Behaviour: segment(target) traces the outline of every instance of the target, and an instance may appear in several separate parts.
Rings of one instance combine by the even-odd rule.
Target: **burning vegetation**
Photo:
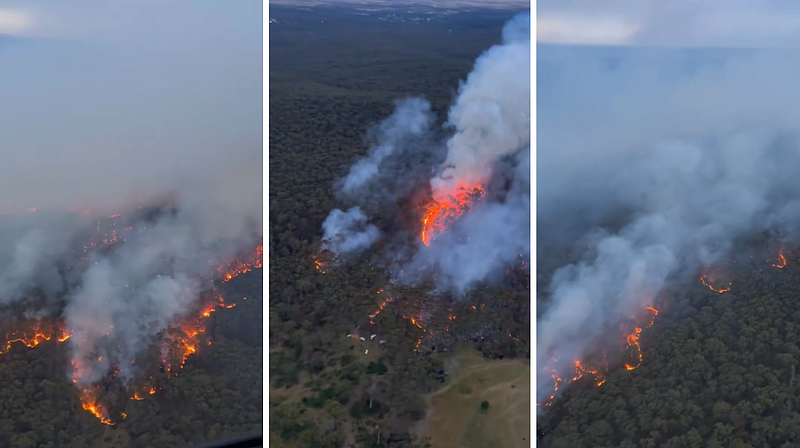
[[[570,363],[575,365],[569,372],[569,376],[559,376],[559,372],[564,370],[558,368],[558,361],[555,357],[551,359],[551,363],[545,370],[553,380],[553,389],[549,396],[537,404],[536,406],[551,407],[560,388],[584,378],[591,378],[591,383],[596,387],[603,385],[609,372],[609,355],[614,355],[599,349],[596,353],[602,353],[601,357],[596,357],[585,360],[574,360]],[[622,366],[627,370],[635,370],[641,365],[643,358],[642,351],[639,340],[643,330],[652,326],[658,313],[654,307],[646,307],[642,313],[630,322],[623,325],[623,340],[625,344],[622,355]]]
[[[570,376],[566,377],[559,376],[558,372],[565,370],[558,368],[558,360],[554,357],[544,371],[549,375],[553,382],[552,393],[536,406],[551,407],[558,391],[568,384],[579,380],[585,377],[590,377],[595,387],[603,384],[609,371],[608,354],[600,349],[603,354],[601,360],[597,359],[588,361],[574,360],[574,368]],[[629,324],[623,325],[624,342],[622,367],[626,370],[634,370],[641,366],[643,359],[643,355],[640,338],[645,329],[654,325],[658,310],[653,307],[647,307],[642,314],[635,318],[632,326]],[[712,269],[706,266],[701,272],[699,279],[701,284],[711,291],[721,294],[732,290],[732,281],[720,279],[730,276],[721,268]],[[780,248],[776,262],[769,260],[772,266],[779,269],[787,267],[787,261],[784,248]]]
[[[786,259],[784,255],[784,250],[785,249],[781,248],[778,253],[778,258],[777,262],[773,263],[772,266],[778,268],[778,269],[782,269],[786,267],[787,263]]]
[[[437,201],[432,199],[425,208],[425,212],[422,221],[421,240],[425,246],[429,246],[435,238],[445,232],[448,227],[461,216],[470,210],[474,205],[485,193],[483,187],[479,185],[472,188],[461,188],[454,194],[443,200]]]
[[[194,317],[177,321],[162,332],[163,351],[162,369],[170,376],[177,376],[177,372],[183,368],[189,356],[198,352],[202,344],[211,345],[211,339],[203,338],[210,315],[218,309],[227,309],[235,307],[236,303],[226,302],[217,285],[210,293],[211,298],[204,305],[200,306]],[[63,320],[50,317],[39,319],[27,319],[15,321],[11,324],[5,336],[5,343],[0,346],[0,354],[7,354],[16,344],[31,348],[45,342],[62,343],[67,341],[75,335],[65,324]],[[90,260],[91,252],[98,250],[113,250],[114,246],[126,241],[121,235],[134,229],[126,224],[118,214],[104,221],[104,226],[119,226],[120,230],[106,231],[99,236],[93,235],[82,247],[80,259],[84,264]],[[230,281],[238,276],[263,266],[263,244],[259,244],[252,253],[237,257],[217,269],[219,279],[222,283]],[[108,408],[102,404],[100,395],[101,383],[96,383],[91,385],[81,387],[79,396],[82,408],[96,417],[103,424],[114,425],[115,421],[111,418]],[[78,385],[85,376],[90,360],[72,359],[72,382]],[[130,400],[141,400],[146,396],[155,394],[157,389],[149,384],[136,391],[130,396]],[[109,371],[101,382],[105,384],[122,372],[116,365],[112,365]],[[103,362],[103,356],[94,355],[97,362]],[[112,325],[106,334],[107,338],[114,331]],[[118,417],[124,418],[126,414],[120,413]],[[100,231],[100,219],[96,229]],[[135,360],[131,360],[131,365],[135,364]]]
[[[730,291],[732,288],[732,282],[728,281],[727,282],[719,280],[719,275],[717,272],[711,273],[704,269],[703,274],[701,274],[700,279],[703,285],[713,292],[720,294]]]

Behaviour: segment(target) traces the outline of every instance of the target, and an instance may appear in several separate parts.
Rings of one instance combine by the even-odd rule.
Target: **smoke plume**
[[[324,248],[338,254],[345,254],[359,251],[367,248],[373,244],[380,236],[379,230],[374,225],[368,224],[368,218],[359,207],[352,207],[346,212],[336,209],[332,211],[323,223],[324,235],[323,234]]]
[[[431,180],[435,199],[452,194],[456,188],[483,184],[491,178],[493,164],[502,157],[519,151],[530,143],[530,16],[522,14],[516,17],[503,28],[503,44],[492,47],[477,59],[473,70],[459,89],[459,95],[449,112],[448,123],[456,131],[447,143],[448,152],[441,175]]]
[[[430,105],[427,101],[417,98],[412,98],[396,102],[395,112],[381,124],[373,133],[373,137],[378,143],[370,149],[369,154],[355,163],[350,169],[348,175],[339,182],[341,187],[340,191],[346,197],[358,196],[368,186],[370,181],[386,181],[386,165],[381,174],[381,165],[386,163],[388,158],[401,152],[407,153],[408,148],[414,146],[413,138],[422,136],[428,132],[433,122],[433,117]]]
[[[767,231],[783,242],[800,237],[800,181],[791,168],[800,164],[800,116],[793,106],[800,94],[793,81],[800,72],[800,59],[793,55],[763,50],[752,52],[724,52],[707,50],[595,49],[541,46],[539,64],[538,221],[540,266],[570,247],[582,249],[579,260],[556,269],[545,295],[544,312],[538,321],[538,362],[549,365],[552,358],[568,361],[561,367],[569,369],[569,360],[582,359],[598,342],[610,320],[633,315],[652,303],[666,285],[694,281],[700,268],[730,259],[735,242]],[[553,392],[549,374],[539,373],[540,395]]]
[[[408,233],[420,230],[406,228],[391,235],[387,262],[395,280],[414,285],[435,276],[437,290],[464,294],[481,282],[493,280],[522,257],[529,257],[530,223],[530,13],[523,13],[508,22],[503,31],[501,43],[489,49],[477,59],[473,70],[462,84],[448,116],[446,145],[436,140],[430,127],[434,121],[428,103],[418,99],[397,102],[396,112],[377,128],[377,145],[351,168],[348,176],[337,184],[341,187],[340,199],[360,207],[345,214],[339,210],[332,211],[324,226],[326,238],[338,235],[344,246],[365,247],[374,241],[373,233],[352,231],[351,221],[363,227],[368,218],[360,212],[389,211],[396,214],[400,206],[398,200],[427,186],[433,191],[427,196],[444,210],[450,197],[462,189],[485,192],[466,213],[429,241],[420,241],[418,234],[410,237]],[[424,211],[416,210],[421,222]]]

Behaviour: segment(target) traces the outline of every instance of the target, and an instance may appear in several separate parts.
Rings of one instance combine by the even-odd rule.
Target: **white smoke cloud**
[[[332,211],[323,223],[324,235],[323,234],[324,248],[329,250],[337,254],[346,254],[356,252],[367,248],[380,238],[380,231],[373,225],[368,223],[368,218],[359,207],[351,207],[346,213],[336,208]]]
[[[197,310],[200,293],[210,288],[209,280],[218,275],[216,269],[238,254],[251,253],[259,243],[262,233],[262,216],[258,201],[262,194],[259,184],[260,171],[239,171],[239,176],[211,183],[213,188],[204,189],[193,185],[174,196],[175,206],[173,210],[160,214],[144,228],[127,233],[125,242],[110,255],[97,254],[80,279],[78,289],[68,295],[64,316],[68,329],[74,333],[68,341],[73,353],[73,361],[82,368],[79,383],[85,385],[98,380],[106,374],[110,365],[127,365],[152,344],[154,336],[175,320]],[[120,378],[129,379],[136,373],[126,368]]]
[[[447,142],[448,152],[441,175],[430,182],[436,199],[452,194],[458,187],[470,187],[487,182],[491,177],[493,164],[502,157],[516,152],[530,144],[530,14],[521,14],[510,21],[503,29],[503,43],[491,48],[476,61],[474,69],[459,89],[459,95],[449,114],[448,124],[455,128],[455,135]]]
[[[350,169],[349,173],[340,183],[342,192],[346,195],[350,196],[359,194],[368,182],[378,177],[381,165],[391,154],[404,150],[401,146],[408,137],[419,136],[428,131],[433,121],[433,116],[428,102],[418,98],[412,98],[397,102],[395,112],[380,125],[377,131],[378,135],[378,144],[371,149],[368,155],[358,160]]]
[[[652,303],[667,283],[694,281],[700,267],[729,259],[736,241],[770,231],[782,240],[800,237],[797,205],[800,198],[800,182],[791,168],[800,164],[800,119],[792,104],[800,95],[793,81],[800,72],[798,58],[769,51],[743,53],[677,50],[586,49],[543,47],[539,64],[540,84],[538,162],[538,229],[543,240],[558,239],[567,232],[569,238],[539,254],[540,260],[558,256],[564,242],[580,238],[587,245],[581,261],[557,269],[548,288],[543,316],[538,321],[537,354],[540,364],[547,364],[553,357],[564,360],[580,359],[597,344],[605,324],[620,317],[630,317]],[[540,395],[552,393],[549,374],[539,373]]]

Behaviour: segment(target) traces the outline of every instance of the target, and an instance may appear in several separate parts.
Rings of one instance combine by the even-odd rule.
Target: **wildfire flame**
[[[388,297],[380,304],[378,309],[374,312],[369,315],[370,319],[374,318],[383,311],[387,304],[391,302],[394,299],[390,296],[386,296]],[[383,290],[382,289],[377,291],[377,294],[382,294]]]
[[[552,362],[550,367],[546,369],[553,381],[553,389],[551,394],[536,406],[551,407],[561,384],[565,385],[579,380],[585,376],[591,377],[595,386],[598,387],[604,384],[606,380],[605,372],[608,372],[608,366],[607,355],[603,354],[604,369],[587,367],[585,362],[578,360],[574,360],[574,367],[572,373],[572,377],[561,378],[558,374],[557,359],[552,357]],[[643,323],[638,323],[632,332],[625,337],[627,345],[625,349],[637,360],[636,364],[627,362],[623,364],[626,370],[633,370],[639,367],[642,361],[642,354],[639,339],[643,329],[652,326],[659,311],[652,307],[648,307],[644,309],[648,312],[648,319]]]
[[[52,339],[54,335],[58,334],[57,341],[62,342],[67,340],[70,336],[64,329],[57,325],[53,325],[42,321],[24,321],[15,325],[16,329],[6,334],[6,343],[4,347],[0,347],[0,354],[8,353],[14,343],[21,343],[27,347],[31,348],[35,347],[41,343]]]
[[[15,324],[13,330],[7,333],[5,346],[0,345],[0,354],[8,353],[14,343],[20,343],[31,349],[41,343],[55,338],[57,342],[66,342],[73,335],[60,323],[56,324],[41,320],[27,320]],[[204,320],[218,308],[235,308],[235,303],[225,303],[223,298],[217,294],[217,302],[202,309],[199,317],[188,323],[184,322],[178,323],[183,337],[178,337],[178,345],[181,352],[180,368],[182,368],[188,356],[197,352],[197,337],[206,330]],[[226,267],[222,266],[218,268],[223,281],[227,282],[239,275],[263,267],[263,244],[259,244],[252,255],[237,258]],[[99,386],[95,386],[83,389],[80,398],[83,409],[90,412],[106,425],[114,425],[107,412],[98,402],[96,392]],[[110,246],[126,239],[120,237],[115,229],[101,236],[93,236],[82,248],[84,253],[103,245]],[[73,359],[72,381],[77,384],[82,376],[85,368]],[[134,400],[142,400],[141,393],[137,392],[130,398]],[[146,392],[151,395],[157,393],[155,388],[148,386]],[[121,371],[115,366],[111,376],[117,375]],[[96,230],[100,231],[100,222],[98,218]],[[122,231],[131,231],[134,227],[127,227]],[[89,211],[79,211],[84,215]],[[98,361],[102,361],[103,357],[97,357]],[[121,215],[110,216],[115,219]],[[127,416],[123,412],[122,419]],[[88,261],[85,256],[82,261]]]
[[[325,274],[326,272],[326,270],[324,268],[324,263],[320,260],[316,258],[314,258],[314,261],[315,267],[321,274]]]
[[[228,282],[239,275],[249,272],[254,269],[263,268],[263,244],[258,246],[253,254],[235,259],[227,268],[221,266],[218,270],[223,273],[222,276],[224,282]]]
[[[781,249],[778,254],[779,260],[777,263],[772,264],[772,266],[777,268],[779,269],[783,269],[787,264],[786,259],[783,253],[783,249]]]
[[[626,349],[638,360],[635,365],[626,362],[624,365],[627,370],[633,370],[637,368],[641,365],[643,357],[639,343],[639,339],[643,328],[647,328],[653,325],[655,317],[658,313],[658,311],[651,307],[645,309],[650,312],[651,316],[648,324],[643,327],[636,327],[633,332],[626,337],[627,345]]]
[[[426,208],[422,223],[421,240],[425,246],[429,246],[431,242],[439,235],[443,233],[449,225],[459,217],[469,210],[472,206],[484,193],[483,187],[479,185],[471,189],[461,188],[453,195],[441,202],[435,200],[430,202]]]
[[[714,277],[709,274],[705,274],[700,277],[701,283],[710,289],[712,291],[721,294],[730,291],[732,288],[732,282],[728,282],[727,287],[718,288],[712,285],[714,281]],[[708,279],[708,281],[705,280]]]
[[[111,421],[106,410],[102,406],[98,404],[96,397],[94,395],[94,389],[84,389],[81,397],[81,401],[83,409],[88,411],[100,420],[101,423],[108,425],[115,425],[114,421]]]

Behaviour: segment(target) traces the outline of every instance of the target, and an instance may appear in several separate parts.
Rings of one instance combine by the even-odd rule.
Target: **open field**
[[[450,375],[443,388],[427,397],[429,408],[429,415],[418,427],[419,435],[436,448],[484,448],[489,446],[499,448],[520,448],[530,446],[530,366],[527,360],[494,360],[484,358],[471,347],[461,347],[445,362]],[[489,401],[489,409],[485,412],[481,411],[481,401]]]

